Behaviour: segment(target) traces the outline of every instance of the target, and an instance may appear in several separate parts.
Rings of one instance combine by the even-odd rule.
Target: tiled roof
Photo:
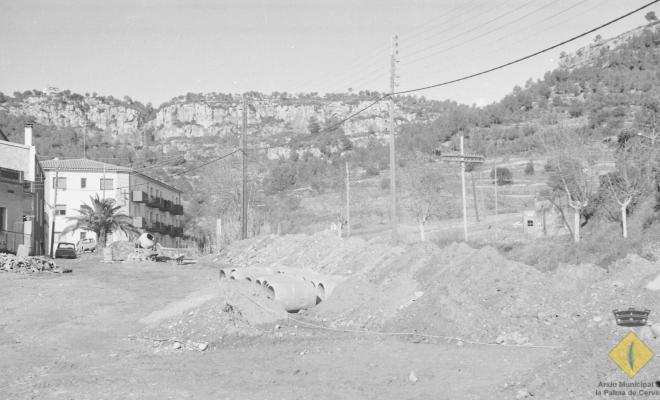
[[[55,170],[59,167],[61,171],[105,172],[125,172],[137,174],[180,193],[180,190],[172,186],[127,167],[110,164],[88,159],[52,159],[50,160],[44,160],[40,162],[41,165],[44,170]]]
[[[87,159],[54,159],[50,160],[40,161],[44,170],[54,170],[58,168],[65,171],[95,171],[103,172],[104,170],[107,172],[131,172],[131,168],[115,165]]]

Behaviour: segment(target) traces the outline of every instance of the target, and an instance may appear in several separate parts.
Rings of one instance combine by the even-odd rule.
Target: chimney
[[[24,144],[28,146],[32,146],[32,136],[33,136],[32,132],[33,124],[31,123],[25,123],[24,126]]]

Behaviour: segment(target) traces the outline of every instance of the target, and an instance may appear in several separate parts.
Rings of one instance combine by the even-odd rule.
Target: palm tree
[[[133,219],[126,214],[118,212],[122,207],[117,205],[115,199],[109,198],[100,199],[98,194],[94,197],[90,196],[91,206],[84,203],[78,211],[79,215],[67,218],[75,223],[67,227],[64,232],[70,232],[78,229],[82,229],[94,232],[97,237],[97,250],[101,249],[106,246],[107,235],[120,230],[130,236],[139,233],[139,229],[132,224]]]

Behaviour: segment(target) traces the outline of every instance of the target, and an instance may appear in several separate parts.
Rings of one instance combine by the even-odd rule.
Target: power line
[[[660,0],[655,0],[624,14],[587,31],[533,53],[499,65],[482,71],[446,81],[421,87],[398,91],[382,95],[366,106],[348,115],[333,125],[323,130],[319,133],[331,131],[335,130],[347,121],[359,115],[379,103],[383,100],[391,96],[407,94],[444,86],[463,81],[508,67],[547,52],[561,46],[569,43],[593,33],[617,22],[654,4],[660,2]],[[274,145],[254,148],[250,150],[266,150],[290,144],[293,142],[289,142],[278,145]]]
[[[398,95],[411,93],[430,89],[448,85],[469,79],[495,71],[521,62],[539,55],[586,36],[615,23],[660,1],[660,0],[654,0],[623,15],[613,19],[587,31],[528,55],[500,65],[475,73],[451,80],[412,89],[404,90],[393,93],[391,95]]]
[[[445,39],[438,43],[419,50],[413,52],[408,55],[412,56],[425,52],[425,51],[438,46],[438,45],[450,42],[454,39],[464,36],[464,35],[479,29],[490,24],[491,23],[508,16],[528,6],[530,3],[523,3],[523,5],[516,7],[512,10],[508,10],[503,13],[499,14],[495,17],[470,29],[460,32],[455,35]],[[496,8],[501,8],[501,5],[496,4]]]
[[[519,21],[531,15],[551,6],[556,3],[557,0],[553,0],[543,6],[532,11],[522,15],[515,19],[497,27],[489,31],[483,33],[479,35],[473,37],[468,40],[438,50],[430,53],[416,60],[411,61],[411,63],[421,60],[427,59],[430,57],[445,53],[448,51],[460,46],[470,43],[485,36],[493,33],[507,27],[511,24]]]
[[[544,17],[542,21],[534,21],[524,28],[518,31],[506,33],[482,45],[482,47],[491,48],[491,51],[485,53],[481,52],[469,58],[462,56],[459,61],[455,59],[445,59],[445,62],[440,64],[441,66],[451,61],[454,65],[455,64],[464,62],[471,65],[473,61],[483,59],[485,55],[504,52],[501,47],[494,47],[491,45],[501,43],[503,39],[514,35],[521,36],[523,40],[519,40],[507,47],[516,49],[516,45],[527,41],[534,38],[522,35],[523,32],[533,29],[536,36],[543,32],[545,32],[562,24],[567,21],[563,21],[551,25],[543,29],[539,30],[539,25],[571,10],[585,3],[590,0],[582,0],[574,5],[559,11],[551,15]],[[434,59],[433,61],[421,64],[414,63],[428,57],[423,57],[416,60],[408,61],[403,66],[410,66],[415,65],[415,67],[425,69],[433,65],[437,67],[437,63]],[[587,10],[583,11],[584,14],[599,5],[597,5]]]

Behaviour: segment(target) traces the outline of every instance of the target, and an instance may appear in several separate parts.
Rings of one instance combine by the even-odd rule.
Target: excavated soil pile
[[[281,306],[267,298],[263,292],[248,282],[224,282],[219,285],[200,292],[174,303],[146,317],[141,321],[149,326],[137,338],[158,350],[177,350],[182,349],[203,351],[210,347],[218,346],[225,339],[232,337],[248,337],[262,334],[261,325],[272,324],[287,317],[287,313]]]
[[[340,239],[326,232],[314,235],[273,236],[245,241],[227,248],[220,256],[220,262],[234,266],[303,267],[346,277],[329,298],[307,313],[307,317],[332,327],[400,332],[415,332],[441,336],[461,337],[465,340],[515,345],[569,343],[596,329],[616,329],[611,310],[642,304],[655,307],[655,295],[638,289],[641,284],[660,272],[659,267],[638,257],[628,257],[609,272],[592,264],[563,265],[553,272],[543,273],[530,266],[507,259],[490,246],[476,249],[460,242],[443,248],[427,243],[404,246],[391,246],[385,243],[358,239]]]
[[[400,247],[393,247],[383,243],[373,242],[368,242],[358,238],[341,239],[330,232],[326,231],[311,235],[306,235],[264,236],[235,243],[221,251],[221,263],[236,267],[268,266],[274,269],[283,268],[310,268],[321,273],[344,275],[360,271],[383,263],[385,259],[402,251]]]
[[[631,381],[607,355],[629,332],[634,331],[656,355],[660,353],[660,326],[656,325],[660,320],[660,291],[647,290],[646,285],[660,274],[660,265],[635,256],[629,256],[614,265],[602,278],[585,288],[587,302],[583,304],[573,304],[576,309],[586,308],[595,310],[594,316],[584,316],[577,318],[573,324],[573,329],[567,329],[566,334],[572,338],[565,342],[566,348],[558,353],[556,359],[533,371],[521,381],[530,383],[523,389],[541,399],[551,399],[560,398],[573,399],[594,398],[599,382],[610,382]],[[612,313],[613,309],[626,309],[630,307],[652,310],[649,316],[648,326],[639,328],[624,327],[616,325]],[[657,356],[633,378],[635,382],[654,383],[657,379]],[[640,398],[656,397],[659,393],[652,395],[641,395]],[[657,386],[649,390],[660,390]]]

